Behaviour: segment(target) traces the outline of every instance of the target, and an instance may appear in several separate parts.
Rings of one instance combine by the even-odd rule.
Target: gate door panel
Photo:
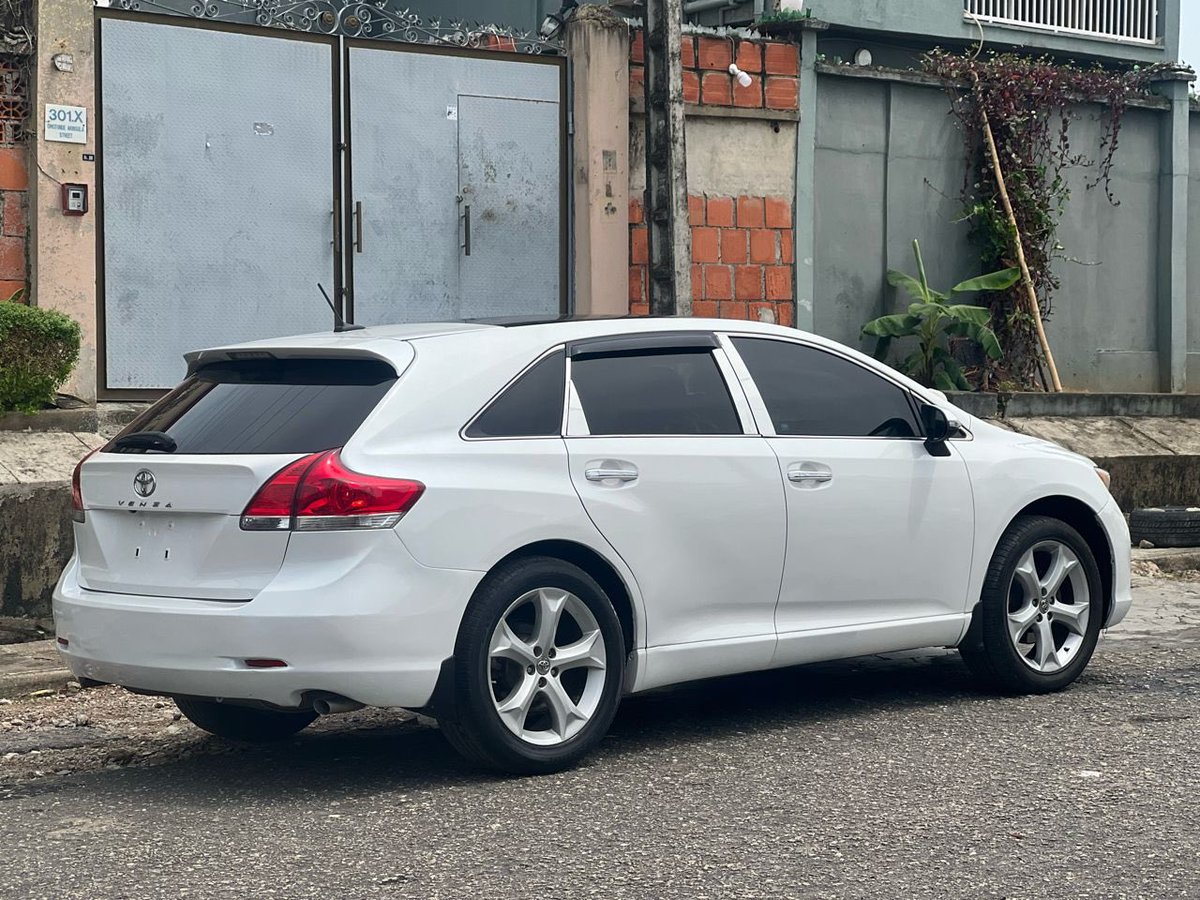
[[[560,185],[554,175],[559,168],[558,103],[490,97],[460,96],[458,106],[460,190],[464,221],[464,248],[460,263],[460,283],[464,307],[475,317],[536,314],[554,315],[559,311]]]
[[[315,284],[320,281],[333,293],[336,262],[333,243],[334,175],[333,146],[335,49],[332,41],[238,33],[117,18],[99,19],[102,132],[104,370],[107,389],[153,389],[171,387],[184,375],[183,351],[225,343],[330,328],[331,315]]]
[[[416,52],[402,48],[352,45],[349,54],[351,179],[347,196],[353,210],[361,210],[361,222],[350,215],[351,229],[362,231],[362,242],[347,250],[352,281],[353,319],[365,325],[558,312],[562,307],[562,122],[560,61],[522,61],[495,54],[496,58]]]

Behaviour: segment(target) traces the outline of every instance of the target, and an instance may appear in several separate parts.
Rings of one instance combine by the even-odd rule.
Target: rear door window
[[[743,433],[732,398],[710,349],[697,349],[632,352],[572,359],[572,380],[578,394],[591,435],[726,435]]]
[[[120,436],[141,431],[161,431],[171,436],[177,444],[176,454],[266,454],[309,453],[343,446],[398,379],[393,367],[381,361],[362,359],[273,359],[222,362],[204,366],[132,423]],[[105,452],[145,452],[137,449],[114,450],[111,442]]]

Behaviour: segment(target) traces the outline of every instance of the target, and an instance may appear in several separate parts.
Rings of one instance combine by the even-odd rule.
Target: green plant
[[[877,338],[875,357],[882,361],[886,357],[894,339],[908,337],[917,337],[918,347],[899,364],[906,373],[924,385],[944,390],[971,390],[972,386],[947,346],[948,338],[964,338],[973,341],[989,359],[996,360],[1002,357],[1000,343],[990,326],[991,312],[985,307],[949,303],[955,295],[1006,290],[1021,280],[1018,268],[1005,269],[964,281],[944,293],[933,290],[929,286],[919,242],[914,239],[913,246],[918,274],[917,278],[892,269],[887,276],[890,284],[904,289],[914,301],[906,313],[884,316],[863,325],[862,334]]]
[[[1102,188],[1110,204],[1118,205],[1111,182],[1125,114],[1131,102],[1150,95],[1150,85],[1162,66],[1107,67],[1078,65],[1053,59],[1001,53],[981,53],[979,49],[953,52],[938,49],[922,57],[924,70],[942,79],[965,138],[967,172],[963,195],[972,240],[980,247],[982,267],[990,269],[1014,264],[1016,234],[1001,207],[993,164],[981,142],[984,118],[991,124],[1042,319],[1048,319],[1053,311],[1053,298],[1060,285],[1053,262],[1064,257],[1057,228],[1071,197],[1071,170],[1080,172],[1085,189]],[[1046,379],[1040,373],[1041,353],[1024,288],[1014,288],[987,297],[996,331],[1005,348],[1004,360],[987,365],[990,380],[1014,382],[1027,391]],[[1072,144],[1071,126],[1089,108],[1098,125],[1099,137],[1090,152]]]
[[[53,403],[56,390],[66,381],[79,357],[81,335],[79,325],[63,313],[27,306],[18,301],[24,291],[18,291],[8,302],[0,301],[0,412],[14,410],[31,413]]]
[[[806,20],[811,18],[811,10],[779,9],[762,15],[756,20],[755,24],[775,24],[797,22]]]

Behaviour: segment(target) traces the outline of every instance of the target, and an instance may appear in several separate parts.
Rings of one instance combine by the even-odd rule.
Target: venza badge
[[[133,480],[135,493],[144,498],[152,495],[156,488],[156,480],[153,474],[147,469],[142,469],[136,473]]]

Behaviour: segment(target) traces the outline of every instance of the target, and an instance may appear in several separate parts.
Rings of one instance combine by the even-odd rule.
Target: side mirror
[[[951,420],[941,408],[930,404],[925,404],[920,407],[921,424],[925,435],[925,445],[930,454],[936,456],[949,456],[950,452],[945,443],[957,428],[957,424]]]

